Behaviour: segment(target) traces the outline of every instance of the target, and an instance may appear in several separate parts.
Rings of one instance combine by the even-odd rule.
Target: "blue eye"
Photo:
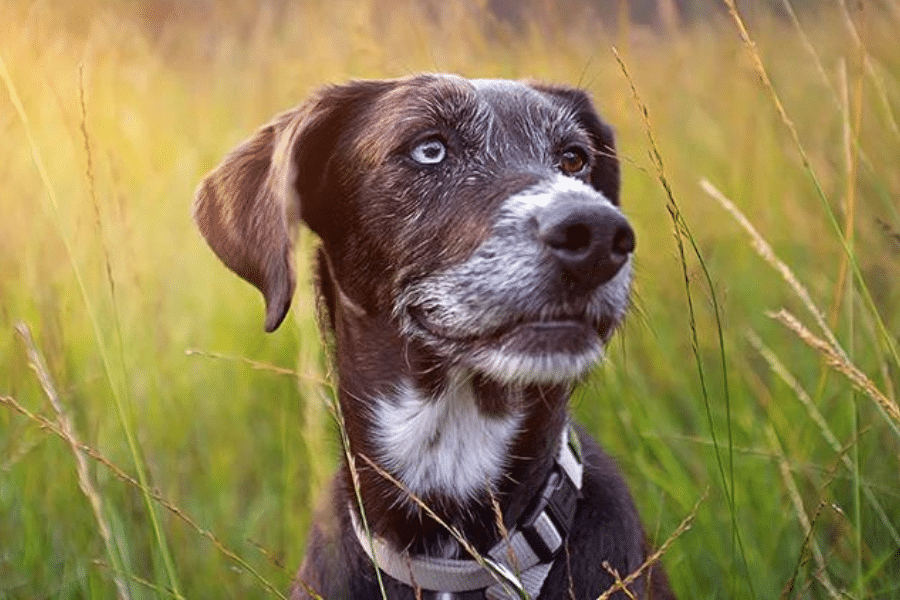
[[[440,139],[430,138],[420,143],[411,150],[410,157],[419,164],[428,165],[438,164],[443,161],[447,153],[447,149],[444,143]]]

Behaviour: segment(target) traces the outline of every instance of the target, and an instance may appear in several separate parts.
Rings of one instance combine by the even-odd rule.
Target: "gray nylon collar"
[[[393,550],[384,540],[374,536],[369,537],[358,521],[355,511],[348,507],[357,539],[365,552],[381,571],[411,587],[438,592],[465,592],[484,590],[485,599],[494,600],[533,598],[537,597],[571,526],[582,484],[583,468],[579,441],[576,432],[567,426],[562,433],[556,463],[529,510],[509,532],[508,536],[495,545],[481,561],[421,556]]]

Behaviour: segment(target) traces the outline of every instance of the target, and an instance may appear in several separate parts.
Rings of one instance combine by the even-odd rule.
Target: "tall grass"
[[[331,393],[308,280],[312,236],[301,231],[300,288],[289,320],[275,335],[262,334],[262,305],[254,289],[227,273],[195,233],[188,214],[194,186],[224,153],[271,116],[327,82],[438,69],[485,77],[523,77],[573,83],[588,89],[617,131],[624,176],[623,199],[638,236],[634,310],[603,365],[572,399],[577,413],[621,464],[675,588],[684,598],[900,598],[900,421],[897,417],[900,281],[900,46],[895,42],[900,10],[826,0],[815,14],[735,10],[660,36],[623,21],[606,29],[577,11],[542,10],[521,23],[498,23],[474,3],[307,2],[303,7],[247,2],[52,3],[11,0],[0,5],[0,54],[5,74],[0,97],[0,560],[0,598],[278,597],[288,588],[303,552],[305,532],[342,449],[328,409]],[[30,339],[14,333],[21,322],[33,332]]]

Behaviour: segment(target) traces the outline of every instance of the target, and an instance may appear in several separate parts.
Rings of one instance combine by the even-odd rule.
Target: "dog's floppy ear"
[[[265,330],[271,332],[279,326],[289,309],[296,283],[293,252],[297,226],[301,217],[310,218],[314,198],[306,197],[318,188],[335,147],[337,137],[360,103],[385,86],[371,82],[357,82],[325,89],[303,105],[280,115],[230,152],[199,186],[194,200],[194,218],[201,232],[217,255],[227,266],[262,292],[266,305]]]
[[[273,331],[281,323],[289,308],[295,285],[295,274],[293,266],[293,243],[300,200],[295,187],[296,169],[293,165],[291,147],[295,142],[304,111],[300,108],[280,115],[230,152],[214,170],[208,174],[198,188],[194,203],[194,219],[204,237],[220,259],[231,269],[262,292],[266,303],[265,331]]]
[[[588,94],[582,90],[566,87],[547,86],[540,84],[532,84],[536,89],[548,94],[572,111],[581,126],[588,132],[594,147],[594,162],[590,177],[592,186],[603,194],[613,205],[620,205],[620,167],[615,145],[613,129],[600,118]]]

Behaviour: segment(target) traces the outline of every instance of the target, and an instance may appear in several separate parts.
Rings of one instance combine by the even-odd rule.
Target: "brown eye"
[[[572,147],[566,150],[561,154],[558,165],[560,170],[564,173],[570,175],[574,175],[579,173],[584,169],[588,162],[586,153],[581,149]]]

